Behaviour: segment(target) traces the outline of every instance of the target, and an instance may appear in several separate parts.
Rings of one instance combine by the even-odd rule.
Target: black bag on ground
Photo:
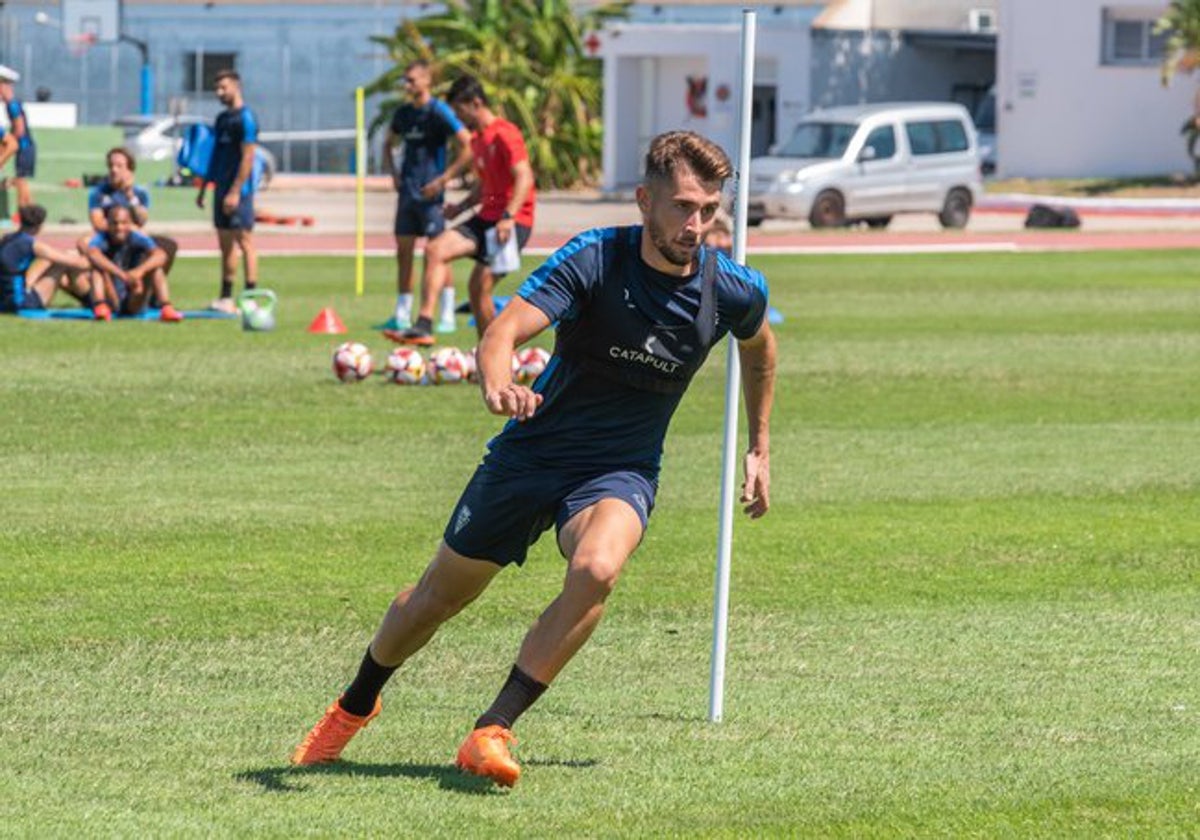
[[[1023,226],[1027,228],[1079,228],[1081,224],[1080,218],[1073,208],[1066,206],[1053,206],[1042,204],[1035,204],[1030,207]]]

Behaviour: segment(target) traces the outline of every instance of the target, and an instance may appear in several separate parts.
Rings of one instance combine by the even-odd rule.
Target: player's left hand
[[[239,202],[239,194],[232,189],[224,197],[222,203],[222,209],[227,214],[232,214],[237,210]]]
[[[769,496],[770,474],[768,453],[751,450],[746,453],[744,461],[745,479],[742,488],[740,501],[744,505],[743,510],[752,519],[761,518],[769,509]]]

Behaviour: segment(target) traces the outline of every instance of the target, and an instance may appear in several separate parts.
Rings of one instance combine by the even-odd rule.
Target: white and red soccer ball
[[[430,355],[428,366],[429,381],[436,385],[453,384],[467,381],[474,367],[473,360],[469,361],[466,354],[456,348],[446,347],[437,350]]]
[[[515,355],[516,364],[515,379],[522,384],[529,384],[536,380],[545,369],[550,359],[550,353],[541,347],[528,347],[520,350]]]
[[[399,347],[391,351],[386,362],[385,373],[389,382],[402,385],[416,385],[421,383],[426,371],[426,363],[419,351],[410,347]]]
[[[349,341],[340,345],[335,349],[332,359],[332,370],[337,379],[344,383],[355,383],[367,378],[373,370],[373,362],[371,354],[368,348],[360,342]]]

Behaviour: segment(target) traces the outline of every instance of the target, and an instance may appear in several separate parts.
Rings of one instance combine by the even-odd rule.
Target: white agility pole
[[[727,364],[721,489],[719,519],[718,550],[715,580],[713,642],[710,682],[709,722],[719,722],[723,719],[725,670],[735,486],[739,465],[738,425],[739,415],[740,367],[738,348],[735,340],[731,334],[727,341]],[[753,80],[755,55],[756,11],[743,10],[741,53],[742,59],[739,122],[739,142],[736,165],[734,216],[734,261],[745,264]]]

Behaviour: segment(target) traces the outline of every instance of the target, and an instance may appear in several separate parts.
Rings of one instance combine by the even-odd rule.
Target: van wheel
[[[948,193],[943,208],[938,217],[942,226],[947,229],[962,229],[968,224],[972,203],[971,195],[967,190],[960,188],[954,188]]]
[[[882,216],[878,217],[872,217],[864,219],[869,229],[886,229],[892,220],[892,216]]]
[[[825,228],[840,227],[846,225],[844,199],[837,191],[827,190],[820,193],[814,201],[810,214],[809,220],[812,228]]]

